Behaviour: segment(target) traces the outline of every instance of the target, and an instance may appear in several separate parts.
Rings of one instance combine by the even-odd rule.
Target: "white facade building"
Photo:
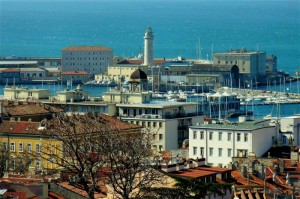
[[[293,116],[281,118],[280,129],[281,140],[283,145],[292,146],[300,146],[300,115],[295,115],[297,116]]]
[[[102,46],[72,46],[70,47],[64,48],[62,51],[62,71],[84,71],[88,72],[92,74],[97,74],[102,73],[107,71],[107,67],[113,63],[113,50],[110,48]]]
[[[140,125],[144,127],[150,131],[150,133],[153,133],[153,140],[152,147],[159,151],[174,150],[179,148],[182,146],[182,142],[186,139],[188,139],[188,127],[194,125],[198,123],[203,123],[204,120],[204,116],[198,114],[196,109],[197,105],[196,103],[170,102],[152,102],[150,103],[126,104],[117,104],[117,108],[119,109],[119,115],[120,119],[129,123]]]
[[[152,29],[150,26],[148,26],[145,33],[144,40],[144,61],[143,65],[145,65],[150,66],[154,64],[153,49],[153,39],[154,37]]]
[[[254,120],[237,123],[206,124],[189,127],[189,158],[197,158],[204,157],[206,160],[208,165],[221,166],[225,166],[231,162],[232,162],[232,157],[248,157],[248,153],[253,153],[258,157],[262,156],[272,145],[272,141],[276,135],[276,126],[269,126],[269,120]]]

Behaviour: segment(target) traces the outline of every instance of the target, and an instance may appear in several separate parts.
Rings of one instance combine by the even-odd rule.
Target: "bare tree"
[[[1,146],[0,151],[0,177],[3,177],[6,170],[7,161],[9,160],[9,154],[7,148],[7,146],[2,143],[0,143],[0,148]]]
[[[70,183],[86,191],[89,197],[93,199],[95,191],[100,191],[99,187],[100,177],[99,172],[107,160],[102,153],[94,152],[94,148],[99,149],[100,140],[102,134],[106,133],[105,123],[100,118],[93,115],[76,115],[70,116],[60,115],[60,116],[52,120],[47,121],[45,128],[44,133],[53,137],[57,140],[61,142],[61,145],[54,145],[50,143],[43,147],[41,157],[46,158],[53,163],[54,163],[71,173]]]
[[[144,187],[149,187],[156,183],[160,183],[160,181],[163,176],[160,172],[155,169],[152,163],[154,156],[151,149],[152,134],[148,132],[149,130],[145,129],[140,132],[132,134],[130,133],[126,134],[118,133],[119,129],[114,128],[115,133],[111,134],[107,138],[105,142],[105,149],[107,149],[107,155],[108,159],[107,166],[109,167],[110,173],[108,176],[110,180],[110,183],[117,197],[120,198],[127,199],[133,197],[142,197],[143,194],[142,189]]]
[[[155,182],[159,181],[160,175],[151,165],[152,153],[150,146],[152,135],[141,131],[141,126],[127,124],[116,119],[109,118],[114,121],[109,121],[101,117],[91,114],[79,115],[68,116],[62,115],[52,120],[47,121],[44,132],[45,133],[54,137],[62,143],[60,146],[51,144],[44,146],[41,157],[46,158],[61,167],[73,174],[73,176],[70,180],[71,183],[84,189],[90,198],[94,198],[95,191],[100,191],[98,185],[101,180],[108,180],[118,198],[123,198],[136,197],[142,195],[141,188],[146,186],[150,186]]]

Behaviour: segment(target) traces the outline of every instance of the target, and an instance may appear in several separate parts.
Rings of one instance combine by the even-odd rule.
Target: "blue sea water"
[[[201,45],[202,58],[211,59],[211,52],[222,52],[231,49],[245,48],[255,50],[266,51],[268,55],[275,54],[278,58],[278,68],[286,71],[293,75],[296,70],[300,70],[300,0],[294,0],[168,0],[0,0],[0,56],[29,56],[60,57],[62,48],[73,45],[103,45],[113,48],[115,55],[129,57],[137,55],[143,48],[143,35],[146,27],[150,25],[153,29],[155,37],[154,42],[154,57],[164,57],[173,58],[179,55],[189,58],[196,58],[196,45],[199,38]]]

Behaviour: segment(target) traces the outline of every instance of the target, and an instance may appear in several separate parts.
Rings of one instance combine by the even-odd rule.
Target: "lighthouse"
[[[144,61],[143,65],[149,66],[154,65],[153,50],[153,40],[154,36],[153,35],[152,29],[149,25],[146,29],[144,37]]]

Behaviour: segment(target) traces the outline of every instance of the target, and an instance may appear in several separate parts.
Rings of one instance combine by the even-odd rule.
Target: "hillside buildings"
[[[70,47],[64,48],[62,51],[62,71],[85,71],[90,73],[91,74],[96,74],[103,73],[107,71],[107,67],[113,63],[113,50],[110,48],[102,46],[72,46]]]

